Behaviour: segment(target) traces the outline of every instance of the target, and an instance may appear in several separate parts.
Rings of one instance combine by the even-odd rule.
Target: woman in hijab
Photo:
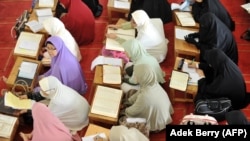
[[[230,125],[249,125],[249,122],[245,115],[242,111],[238,110],[235,110],[231,111],[227,113],[226,114],[225,116],[227,124]]]
[[[87,84],[84,77],[82,69],[77,59],[76,58],[69,50],[65,45],[65,44],[61,38],[57,36],[52,36],[47,39],[46,44],[46,48],[48,52],[52,59],[51,64],[51,68],[46,72],[40,76],[40,78],[48,76],[54,76],[65,85],[70,87],[76,91],[80,94],[85,94],[87,90]]]
[[[148,64],[139,64],[134,66],[134,76],[138,82],[140,86],[139,90],[135,92],[132,96],[128,97],[128,99],[123,102],[124,109],[123,109],[126,117],[134,117],[145,118],[147,123],[149,124],[150,130],[151,131],[159,131],[165,129],[166,125],[171,123],[172,122],[172,118],[171,116],[174,112],[173,107],[169,99],[167,92],[161,87],[157,81],[156,73],[155,72],[152,67]],[[124,102],[126,105],[124,107]]]
[[[80,0],[59,0],[59,4],[57,8],[56,15],[64,24],[66,28],[72,35],[75,39],[79,46],[88,44],[92,42],[93,42],[95,34],[95,20],[94,16],[92,12],[85,3],[84,3]],[[61,13],[58,9],[58,7],[62,7],[60,8],[63,9]]]
[[[195,21],[199,23],[202,16],[204,14],[208,12],[210,12],[214,14],[228,27],[230,31],[234,31],[235,29],[235,23],[232,19],[232,18],[227,10],[220,1],[221,0],[196,0],[194,4],[192,6],[192,14],[195,20]]]
[[[232,59],[232,60],[237,66],[238,62],[238,50],[236,41],[233,34],[232,33],[221,20],[216,17],[215,14],[211,13],[212,12],[208,12],[204,14],[203,14],[201,18],[200,19],[200,25],[199,32],[197,33],[193,33],[186,36],[185,35],[185,40],[190,43],[195,44],[197,48],[201,50],[200,55],[201,63],[203,60],[204,62],[203,57],[204,50],[210,49],[214,47],[221,49],[228,57]],[[198,37],[198,42],[194,39]]]
[[[112,126],[111,130],[110,131],[110,141],[149,141],[149,139],[137,129],[135,128],[129,128],[129,130],[126,126],[120,125],[118,126]]]
[[[131,17],[132,13],[136,11],[141,9],[145,11],[149,16],[151,18],[160,18],[164,24],[168,23],[172,21],[172,12],[171,7],[168,1],[166,0],[132,0],[130,6],[129,14],[128,16],[128,20],[131,20]]]
[[[87,100],[73,89],[61,83],[56,77],[52,76],[48,76],[39,81],[39,84],[41,88],[40,92],[42,96],[50,100],[48,107],[53,114],[60,119],[60,120],[70,131],[73,135],[88,125],[89,121],[88,115],[90,107],[90,106]]]
[[[164,61],[166,57],[168,49],[168,45],[169,41],[168,40],[165,36],[164,30],[162,22],[159,18],[151,19],[148,17],[147,13],[143,10],[137,10],[132,13],[132,18],[131,22],[127,22],[121,25],[109,25],[109,27],[116,28],[120,28],[127,29],[136,28],[137,32],[137,34],[136,38],[147,51],[150,55],[154,56],[157,60],[160,63]],[[117,36],[110,36],[110,33],[106,36],[115,39],[119,42],[122,43]]]
[[[196,103],[197,100],[202,99],[211,99],[225,97],[230,99],[232,103],[232,108],[235,110],[241,109],[247,106],[249,102],[249,97],[250,95],[246,92],[246,88],[245,81],[239,68],[224,52],[219,49],[215,48],[214,49],[208,50],[205,53],[204,59],[209,65],[210,69],[209,73],[205,73],[208,72],[204,66],[208,66],[206,64],[202,63],[199,64],[198,67],[203,70],[204,73],[202,78],[198,81],[198,91],[194,101]]]
[[[126,64],[128,67],[125,68],[125,74],[129,75],[128,76],[128,79],[124,79],[124,81],[128,83],[122,83],[122,89],[123,89],[125,93],[129,87],[128,85],[131,84],[138,84],[138,82],[134,75],[133,67],[140,64],[146,64],[150,65],[150,66],[156,75],[156,81],[161,84],[165,83],[165,73],[161,68],[161,67],[155,58],[146,52],[145,48],[143,48],[139,41],[135,39],[134,39],[124,42],[122,45],[124,49],[126,54],[131,61]],[[130,64],[132,66],[129,66]],[[127,65],[128,63],[129,65]]]
[[[53,114],[47,106],[41,103],[37,102],[33,104],[32,109],[32,115],[34,118],[34,120],[33,129],[31,133],[26,134],[22,132],[21,132],[18,134],[22,137],[23,141],[38,141],[42,140],[47,141],[73,141],[75,140],[70,132],[68,128],[66,128],[64,124]]]
[[[65,27],[63,23],[57,18],[53,17],[48,19],[43,22],[43,25],[46,31],[52,36],[56,36],[60,37],[64,41],[65,45],[70,51],[77,59],[79,62],[82,58],[82,57],[80,53],[79,47],[75,40],[71,34]]]

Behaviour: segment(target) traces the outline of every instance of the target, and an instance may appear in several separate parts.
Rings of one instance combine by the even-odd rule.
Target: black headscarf
[[[238,64],[238,50],[236,41],[233,34],[232,33],[225,25],[225,24],[212,13],[210,12],[206,12],[208,13],[203,14],[200,19],[199,39],[199,46],[201,51],[200,58],[203,59],[203,50],[211,49],[213,47],[221,49],[228,57],[232,59],[235,64]]]
[[[225,7],[224,7],[220,1],[221,0],[203,0],[202,2],[198,2],[196,1],[192,6],[192,13],[196,22],[199,22],[200,17],[207,12],[211,12],[215,14],[221,21],[223,21],[226,26],[232,31],[236,30],[235,29],[235,23],[232,19],[232,18]]]
[[[134,11],[142,9],[143,10],[147,13],[150,18],[161,18],[161,19],[164,24],[168,23],[172,21],[172,12],[170,4],[167,0],[132,0],[131,2],[130,9],[128,17],[128,20],[131,20],[131,15]]]
[[[228,124],[229,125],[249,125],[249,122],[243,112],[239,110],[234,110],[232,111],[231,111],[227,113],[226,113],[225,117]]]
[[[215,98],[226,97],[230,99],[231,100],[233,109],[240,109],[246,106],[247,102],[248,102],[246,96],[247,98],[246,87],[245,82],[241,72],[238,66],[219,49],[215,48],[206,51],[205,54],[204,58],[205,60],[213,70],[213,75],[207,76],[205,78],[198,81],[198,91],[197,95],[195,99],[195,103],[198,99],[203,99],[207,98],[210,99]],[[209,84],[208,82],[207,84],[206,79],[212,80]]]

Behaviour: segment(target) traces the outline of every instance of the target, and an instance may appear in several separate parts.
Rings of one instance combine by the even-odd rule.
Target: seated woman
[[[192,14],[195,20],[195,21],[199,23],[202,16],[204,14],[208,12],[210,12],[214,14],[228,27],[230,31],[234,31],[235,29],[235,23],[227,10],[220,1],[221,0],[195,0],[195,2],[192,6]]]
[[[193,67],[197,65],[201,70],[203,70],[204,74],[200,73],[201,78],[198,82],[198,91],[194,100],[195,104],[197,100],[202,99],[211,99],[225,97],[230,99],[232,103],[232,108],[235,110],[241,109],[247,106],[249,102],[249,96],[250,96],[246,91],[246,86],[245,81],[239,68],[224,52],[219,49],[216,48],[209,50],[208,49],[205,53],[204,59],[208,63],[206,64],[202,63],[198,64],[193,63],[190,67]],[[210,64],[209,65],[209,72],[208,69],[207,64]]]
[[[57,7],[56,15],[64,24],[66,28],[72,35],[75,39],[79,46],[91,43],[92,42],[93,42],[95,35],[95,20],[94,16],[92,12],[85,3],[84,3],[80,0],[59,0],[59,3]]]
[[[132,0],[130,6],[130,8],[128,16],[128,20],[131,20],[131,15],[134,11],[142,9],[143,10],[148,14],[150,18],[160,18],[164,24],[168,23],[172,21],[172,12],[171,7],[168,1],[166,0]]]
[[[33,104],[32,109],[32,115],[34,119],[33,129],[31,133],[26,133],[20,132],[19,134],[23,140],[24,141],[36,141],[40,140],[53,141],[79,141],[79,139],[80,137],[77,138],[72,135],[69,130],[51,111],[47,106],[41,103],[36,102],[36,103]]]
[[[159,131],[165,129],[166,125],[171,123],[172,122],[172,118],[171,116],[174,112],[173,107],[169,99],[167,92],[161,87],[157,81],[156,73],[155,72],[151,66],[147,64],[139,64],[134,66],[134,76],[138,82],[140,86],[140,89],[130,96],[124,96],[129,98],[128,99],[124,98],[126,99],[122,102],[122,110],[121,115],[121,117],[123,113],[128,117],[134,117],[145,118],[150,127],[150,131]]]
[[[64,41],[60,37],[56,36],[52,36],[47,39],[46,44],[46,48],[48,52],[52,59],[51,64],[51,66],[49,70],[43,74],[39,76],[40,78],[48,76],[53,76],[57,77],[59,81],[60,81],[65,85],[70,87],[76,91],[80,94],[85,94],[88,88],[85,79],[81,66],[76,58],[68,49],[65,45]],[[35,91],[37,91],[40,89],[38,88],[39,89]]]
[[[132,87],[131,85],[134,85],[138,84],[138,82],[134,75],[134,71],[133,70],[134,66],[141,64],[148,64],[153,70],[156,75],[156,81],[161,84],[165,83],[165,73],[161,68],[161,67],[155,58],[146,52],[145,48],[135,39],[134,39],[124,42],[122,45],[124,48],[126,54],[131,61],[126,64],[125,71],[125,75],[129,76],[127,78],[129,79],[124,79],[125,83],[122,84],[122,90],[125,92]],[[132,84],[130,85],[128,84]]]
[[[43,22],[43,25],[46,31],[52,36],[56,36],[60,37],[64,41],[65,45],[70,51],[77,59],[79,62],[82,58],[82,57],[80,53],[79,47],[75,40],[71,34],[65,27],[63,23],[57,18],[53,17],[48,19]]]
[[[208,13],[203,14],[201,18],[200,19],[200,25],[199,32],[197,33],[193,33],[186,36],[185,35],[185,40],[190,43],[195,44],[197,48],[201,50],[200,57],[200,62],[204,61],[203,58],[203,50],[212,49],[210,48],[215,47],[221,49],[228,57],[232,59],[235,64],[238,64],[238,50],[236,41],[233,34],[232,33],[221,20],[212,13],[210,12],[206,12]],[[198,42],[194,39],[198,37]]]
[[[110,25],[107,27],[116,28],[120,28],[127,29],[136,28],[137,30],[137,34],[136,38],[147,51],[150,54],[156,58],[158,62],[163,62],[165,59],[167,54],[169,41],[168,40],[165,36],[164,30],[162,22],[159,18],[151,19],[150,19],[145,11],[141,10],[136,10],[136,11],[132,13],[132,18],[131,22],[127,22],[120,25]],[[121,43],[122,43],[123,40],[119,40],[119,38],[111,33],[106,35],[108,38],[112,38]]]
[[[42,96],[50,100],[48,107],[55,116],[59,118],[64,125],[69,129],[72,134],[76,134],[77,132],[81,130],[88,125],[89,121],[88,115],[90,108],[90,106],[87,100],[76,91],[69,87],[61,83],[56,77],[52,76],[48,76],[39,81],[39,84],[41,88],[40,92]]]

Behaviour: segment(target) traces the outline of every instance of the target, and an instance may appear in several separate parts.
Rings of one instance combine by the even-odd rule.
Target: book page
[[[39,0],[38,6],[41,7],[51,7],[51,9],[54,5],[54,0]]]
[[[13,93],[9,91],[10,92],[5,93],[4,98],[4,102],[5,106],[7,106],[11,107],[15,109],[31,109],[32,105],[32,100],[30,99],[21,99],[13,94]]]
[[[127,30],[119,28],[117,29],[108,28],[107,33],[116,33],[117,34],[130,36],[135,37],[135,29],[125,29]]]
[[[175,28],[175,36],[176,38],[181,40],[185,40],[184,37],[189,34],[199,32],[197,31],[192,30],[177,28]],[[198,38],[196,38],[194,39],[198,42],[199,41]]]
[[[36,9],[36,13],[38,17],[47,16],[53,16],[53,14],[51,8],[45,8],[41,9]]]
[[[114,7],[117,8],[126,9],[130,9],[130,2],[126,1],[116,0],[114,0]]]
[[[120,104],[122,96],[122,90],[117,89],[103,86],[97,86],[94,98],[91,109],[91,113],[97,114],[110,117],[117,118],[119,111]]]
[[[176,15],[182,26],[195,26],[196,24],[194,19],[191,13],[189,12],[175,12]]]
[[[22,31],[17,41],[14,51],[15,54],[21,54],[31,56],[36,56],[40,45],[41,40],[42,40],[43,36],[44,35],[35,33],[27,32],[26,32]]]
[[[21,64],[20,68],[19,69],[18,77],[20,77],[30,79],[34,79],[34,78],[38,65],[37,63],[23,61]]]
[[[18,120],[17,117],[10,116],[2,114],[0,114],[0,137],[10,138],[12,132],[14,128],[15,124],[17,121]]]
[[[185,72],[189,73],[190,78],[189,79],[188,84],[193,85],[198,85],[198,81],[200,78],[198,73],[197,73],[195,68],[189,68],[188,66],[188,62],[184,62],[182,69],[183,72]]]
[[[250,12],[250,3],[247,3],[240,6],[248,12]]]
[[[114,84],[121,84],[121,68],[118,66],[107,65],[103,65],[103,83]]]
[[[30,21],[26,23],[25,23],[32,31],[33,32],[35,33],[42,30],[44,28],[42,24],[39,22],[35,20],[31,20],[33,21]]]
[[[124,51],[124,49],[120,43],[113,39],[107,38],[106,41],[106,46],[105,44],[106,48],[106,49],[110,50],[123,51]],[[126,40],[134,39],[135,37],[125,35],[117,34],[117,36]]]
[[[187,73],[182,72],[174,70],[173,70],[171,75],[170,84],[169,86],[174,89],[181,90],[179,91],[184,91],[186,90],[189,78],[189,74]]]

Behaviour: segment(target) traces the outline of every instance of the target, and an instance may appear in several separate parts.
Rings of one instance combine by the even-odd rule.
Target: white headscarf
[[[58,36],[63,40],[65,44],[73,55],[76,56],[78,61],[79,61],[83,58],[82,57],[80,53],[79,47],[75,40],[71,34],[65,27],[63,23],[57,18],[54,17],[46,19],[43,23],[43,25],[45,29],[50,35],[54,36]]]
[[[73,132],[79,131],[80,130],[86,126],[87,126],[89,122],[88,115],[90,107],[89,104],[86,99],[71,88],[62,84],[56,77],[52,76],[48,76],[39,81],[39,85],[40,85],[42,91],[40,92],[41,94],[42,95],[50,100],[48,107],[54,115],[58,117],[64,124],[67,127]],[[44,92],[49,95],[48,96],[44,95],[43,92]]]
[[[143,10],[137,10],[131,14],[137,26],[136,28],[138,32],[136,39],[138,39],[142,45],[143,46],[147,49],[153,48],[154,46],[158,45],[164,41],[165,41],[165,37],[162,37],[157,28],[154,26],[146,12]]]
[[[112,126],[111,130],[110,131],[110,141],[148,141],[150,140],[137,129],[136,128],[132,128],[128,129],[127,127],[121,125],[119,126]]]

